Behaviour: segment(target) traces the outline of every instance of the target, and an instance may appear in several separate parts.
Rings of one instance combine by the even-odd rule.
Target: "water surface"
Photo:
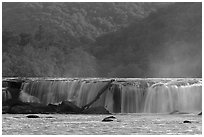
[[[114,115],[117,119],[116,121],[108,122],[102,122],[102,119],[110,115],[84,115],[62,114],[38,114],[41,118],[28,118],[23,114],[2,114],[2,135],[41,135],[39,134],[47,135],[66,135],[70,134],[75,135],[89,135],[87,134],[96,135],[101,135],[108,134],[108,135],[112,134],[121,135],[125,134],[126,135],[134,134],[145,135],[154,135],[160,134],[164,135],[173,134],[179,134],[184,135],[186,134],[191,135],[198,134],[202,135],[202,116],[198,116],[197,114],[175,114],[171,115],[167,114],[131,114],[118,114]],[[184,120],[188,120],[192,123],[183,123]]]

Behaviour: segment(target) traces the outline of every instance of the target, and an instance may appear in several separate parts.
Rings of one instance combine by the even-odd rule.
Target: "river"
[[[129,113],[127,114],[114,114],[117,120],[109,122],[102,122],[102,119],[110,115],[87,115],[65,114],[37,114],[41,118],[26,118],[27,114],[2,114],[2,134],[5,135],[113,135],[111,134],[120,135],[133,135],[131,134],[140,135],[202,135],[202,116],[197,115],[197,113],[185,114],[159,114]],[[186,120],[190,121],[192,123],[182,123]]]

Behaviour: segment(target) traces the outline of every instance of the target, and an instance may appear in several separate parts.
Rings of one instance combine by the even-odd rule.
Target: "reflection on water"
[[[115,116],[119,121],[107,122],[101,122],[103,118],[107,117],[109,115],[73,115],[51,114],[47,115],[43,114],[38,114],[41,118],[26,118],[26,115],[20,114],[15,115],[9,114],[2,114],[2,134],[5,135],[20,135],[24,134],[31,135],[31,134],[38,135],[42,134],[47,135],[53,134],[54,135],[65,135],[69,134],[78,135],[92,134],[92,135],[115,134],[119,135],[126,134],[126,135],[133,134],[146,134],[144,135],[151,134],[149,135],[156,134],[202,134],[202,117],[195,114],[188,114],[182,115],[176,114],[172,115],[164,114],[116,114]],[[183,123],[184,120],[188,120],[193,123]]]

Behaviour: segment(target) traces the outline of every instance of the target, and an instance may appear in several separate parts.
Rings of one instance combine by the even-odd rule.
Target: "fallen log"
[[[89,108],[93,103],[97,101],[100,97],[108,88],[112,86],[112,82],[116,80],[115,79],[111,79],[106,86],[105,86],[100,90],[95,98],[89,103],[81,108],[81,111],[85,111],[84,110]]]

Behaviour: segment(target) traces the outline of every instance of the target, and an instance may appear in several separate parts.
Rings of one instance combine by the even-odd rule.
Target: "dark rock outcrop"
[[[50,105],[45,105],[38,103],[28,103],[22,102],[18,100],[9,100],[11,101],[7,102],[7,105],[2,107],[2,113],[4,114],[8,113],[9,114],[53,114],[57,113],[64,114],[111,114],[110,112],[103,107],[91,107],[87,109],[83,110],[77,106],[75,105],[71,102],[67,101],[63,101],[61,104],[57,105],[49,104]]]
[[[83,114],[112,114],[110,112],[103,107],[91,107],[82,111]]]
[[[24,81],[22,80],[8,80],[3,82],[7,82],[7,89],[11,95],[12,99],[18,99],[20,94],[21,89],[21,85],[22,85]]]
[[[170,114],[176,114],[180,112],[177,110],[175,110],[169,113]]]
[[[2,106],[2,114],[4,114],[8,113],[9,107],[10,106]]]
[[[177,110],[174,111],[169,113],[170,114],[190,114],[187,112],[181,112]]]
[[[37,104],[36,102],[36,104],[32,103],[23,103],[21,104],[16,104],[12,106],[10,106],[6,113],[15,114],[39,114],[46,113],[44,114],[51,113],[53,112],[47,111],[47,106],[41,104]]]
[[[45,105],[38,103],[33,103],[23,102],[19,100],[15,99],[11,99],[7,101],[6,101],[2,107],[2,111],[4,115],[5,113],[14,114],[35,114],[46,113],[44,114],[52,113],[56,113],[57,111],[56,105],[55,107],[51,105]]]
[[[50,104],[49,103],[46,107],[46,111],[51,112],[58,112],[58,105]]]
[[[69,101],[62,101],[62,103],[58,105],[58,112],[61,113],[80,113],[81,112],[81,108],[80,108],[71,102]]]
[[[12,114],[48,114],[52,113],[71,114],[111,114],[110,112],[103,107],[91,107],[92,104],[99,99],[101,95],[106,89],[110,87],[112,82],[116,80],[111,80],[101,89],[96,97],[90,102],[81,108],[75,105],[76,104],[70,101],[62,101],[61,104],[57,105],[51,104],[46,105],[42,104],[39,102],[35,103],[31,102],[23,102],[19,97],[21,91],[21,87],[25,80],[13,79],[8,79],[3,81],[4,82],[4,86],[6,86],[5,91],[7,91],[11,94],[11,98],[4,101],[2,110],[3,114],[7,113]]]
[[[2,101],[2,105],[5,106],[12,106],[19,103],[20,102],[22,102],[19,99],[20,94],[21,90],[21,87],[24,81],[25,80],[13,79],[15,80],[11,79],[13,80],[3,80],[2,83],[3,85],[2,92],[4,96]]]

